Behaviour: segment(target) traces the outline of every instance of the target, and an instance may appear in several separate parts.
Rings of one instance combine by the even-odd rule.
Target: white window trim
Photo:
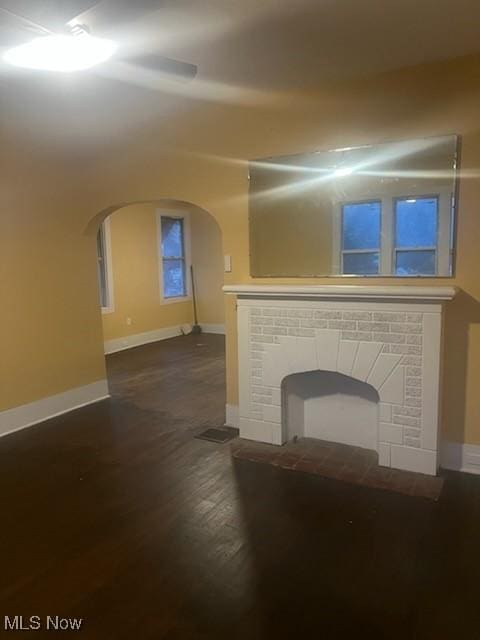
[[[113,266],[112,258],[111,237],[111,229],[110,218],[106,218],[102,223],[103,229],[104,248],[105,258],[106,280],[106,294],[108,303],[106,307],[102,306],[101,309],[102,314],[107,314],[115,312],[114,299]]]
[[[332,253],[332,273],[341,277],[373,277],[392,276],[402,278],[418,278],[451,277],[453,266],[451,259],[453,255],[453,248],[450,244],[452,215],[452,193],[449,188],[438,189],[433,193],[419,188],[409,193],[399,192],[390,194],[386,196],[374,196],[333,202],[334,212],[332,230],[334,251]],[[410,197],[414,198],[429,197],[438,197],[438,220],[436,258],[436,273],[432,275],[398,275],[394,273],[394,262],[395,258],[394,233],[395,204],[397,200]],[[342,209],[343,205],[351,202],[381,202],[381,228],[379,273],[363,275],[342,274]],[[374,250],[366,250],[366,252],[374,252]],[[358,253],[362,251],[354,251]]]
[[[160,302],[162,305],[179,303],[188,301],[192,299],[190,266],[191,268],[191,240],[190,217],[189,212],[181,212],[177,210],[169,211],[161,209],[156,211],[157,221],[157,226],[158,248],[157,252]],[[185,275],[186,295],[166,298],[164,294],[163,281],[163,264],[162,241],[162,234],[161,221],[162,217],[174,218],[183,220],[184,243],[185,261]]]

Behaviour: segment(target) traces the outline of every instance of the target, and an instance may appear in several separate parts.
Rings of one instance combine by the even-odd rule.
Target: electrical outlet
[[[232,270],[232,266],[231,255],[224,255],[224,271],[228,273],[230,273]]]
[[[132,320],[131,317],[127,317],[126,320],[126,324],[130,326],[132,324]]]

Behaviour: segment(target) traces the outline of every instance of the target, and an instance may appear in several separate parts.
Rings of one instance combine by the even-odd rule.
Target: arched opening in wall
[[[107,373],[111,395],[161,413],[179,427],[210,423],[224,425],[225,396],[223,266],[223,252],[220,228],[213,216],[203,209],[190,203],[168,200],[160,200],[127,204],[99,214],[89,229],[96,238],[98,295],[103,331]]]
[[[379,407],[379,395],[375,388],[367,383],[337,372],[325,371],[309,371],[286,376],[282,382],[282,411],[284,432],[288,440],[297,437],[308,437],[370,449],[378,451]]]

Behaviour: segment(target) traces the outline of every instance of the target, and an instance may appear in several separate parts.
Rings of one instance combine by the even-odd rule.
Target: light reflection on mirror
[[[455,211],[455,180],[457,165],[457,136],[450,135],[437,137],[263,159],[250,162],[250,219],[251,274],[255,277],[364,276],[429,277],[452,275],[453,234]]]

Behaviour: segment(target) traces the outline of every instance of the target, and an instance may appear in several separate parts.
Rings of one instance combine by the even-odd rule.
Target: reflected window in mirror
[[[342,207],[342,274],[352,274],[373,275],[379,273],[379,262],[381,242],[381,202],[376,201],[372,202],[345,203]]]
[[[334,242],[338,248],[338,253],[333,256],[332,273],[338,271],[343,275],[395,275],[400,277],[431,276],[448,273],[450,263],[452,242],[451,237],[453,215],[451,191],[445,190],[435,194],[402,195],[361,202],[344,202],[337,205],[338,222],[333,226]]]
[[[420,198],[401,198],[396,200],[395,205],[395,275],[434,275],[438,272],[436,265],[438,234],[438,197],[422,197]]]

